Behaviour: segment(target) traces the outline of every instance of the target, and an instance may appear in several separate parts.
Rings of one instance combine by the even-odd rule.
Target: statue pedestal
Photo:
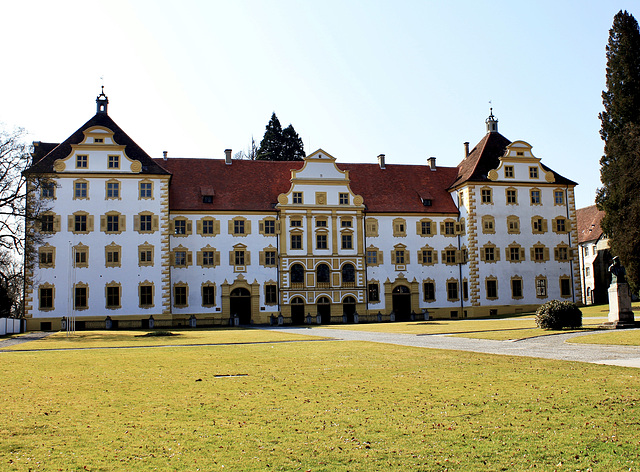
[[[612,283],[608,289],[609,307],[608,321],[602,324],[600,328],[612,329],[631,328],[635,327],[634,315],[631,309],[631,300],[628,285],[625,283]]]

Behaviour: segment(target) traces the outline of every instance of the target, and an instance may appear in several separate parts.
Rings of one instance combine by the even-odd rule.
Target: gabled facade
[[[41,145],[43,157],[37,156],[28,174],[45,177],[56,186],[45,186],[41,198],[49,200],[51,211],[35,229],[47,234],[28,279],[28,301],[25,311],[31,329],[59,328],[62,317],[73,313],[82,327],[103,327],[107,318],[121,326],[174,325],[225,325],[236,314],[242,324],[270,322],[280,314],[286,322],[303,323],[355,322],[410,318],[426,310],[436,318],[483,316],[529,310],[552,298],[580,299],[573,182],[554,173],[532,154],[530,145],[522,141],[511,142],[498,133],[494,115],[487,120],[487,134],[456,168],[437,166],[434,157],[425,165],[388,164],[382,154],[376,164],[342,164],[320,148],[300,162],[234,161],[228,149],[225,159],[151,159],[108,117],[106,96],[100,95],[97,114],[61,145]]]
[[[610,279],[608,268],[611,262],[608,239],[602,230],[600,223],[605,213],[597,209],[596,205],[577,209],[578,243],[580,274],[580,280],[582,288],[582,302],[586,305],[608,303],[608,290]]]

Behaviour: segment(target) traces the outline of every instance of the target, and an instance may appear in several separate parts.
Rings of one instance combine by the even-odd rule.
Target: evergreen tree
[[[270,120],[266,127],[266,130],[257,153],[256,159],[261,160],[282,160],[281,158],[283,145],[283,134],[281,125],[274,111]]]
[[[601,136],[605,143],[604,155],[601,159],[601,179],[603,186],[598,190],[596,201],[599,209],[604,211],[605,215],[601,223],[603,230],[608,236],[612,252],[619,257],[627,272],[627,277],[634,291],[640,289],[640,32],[637,21],[630,13],[620,11],[615,17],[610,33],[607,48],[606,90],[603,94],[604,111],[599,115],[602,123]]]
[[[283,145],[282,160],[289,161],[293,161],[302,160],[306,156],[302,140],[297,133],[291,124],[283,130]]]
[[[290,161],[302,160],[305,156],[302,140],[301,139],[291,124],[286,129],[282,130],[279,120],[274,112],[269,122],[266,127],[266,131],[258,149],[255,158],[259,160]]]

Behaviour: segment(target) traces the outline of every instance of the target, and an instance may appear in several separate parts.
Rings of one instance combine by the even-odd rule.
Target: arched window
[[[330,271],[329,267],[325,264],[319,264],[316,270],[317,276],[317,282],[320,283],[329,283],[330,281]]]
[[[291,282],[294,283],[303,283],[304,281],[304,267],[300,264],[296,264],[292,265],[290,270],[291,276]]]
[[[342,279],[343,283],[351,283],[355,282],[355,269],[353,265],[349,263],[346,263],[342,268]]]

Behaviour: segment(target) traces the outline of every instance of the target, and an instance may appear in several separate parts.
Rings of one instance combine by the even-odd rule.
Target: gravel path
[[[640,368],[640,347],[565,343],[568,338],[584,335],[586,333],[573,333],[554,335],[549,335],[514,341],[500,341],[465,338],[442,335],[422,335],[383,333],[321,328],[293,328],[286,327],[274,328],[261,328],[291,333],[330,337],[338,340],[353,341],[365,341],[428,348],[467,351],[493,354],[543,358],[623,366]]]
[[[11,346],[28,342],[34,340],[40,339],[54,333],[52,332],[47,332],[35,331],[33,332],[29,332],[25,334],[11,338],[5,339],[0,339],[0,350]]]

